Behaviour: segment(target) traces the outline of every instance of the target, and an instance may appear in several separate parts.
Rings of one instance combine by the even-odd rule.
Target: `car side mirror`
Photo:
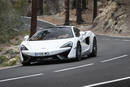
[[[28,41],[29,37],[29,35],[27,35],[24,37],[24,41]]]
[[[86,32],[80,31],[80,35],[84,35],[85,33]]]

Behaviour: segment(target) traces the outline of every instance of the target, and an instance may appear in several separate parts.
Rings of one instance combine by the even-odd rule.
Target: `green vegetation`
[[[43,4],[43,15],[47,15],[48,10],[47,12],[47,6],[44,2]]]
[[[4,56],[0,56],[0,67],[10,66],[15,65],[18,63],[19,63],[19,55],[18,57],[19,53],[19,50],[18,49],[19,45],[22,41],[24,36],[29,34],[29,29],[28,31],[26,30],[27,31],[24,30],[22,31],[17,32],[12,38],[14,39],[9,39],[11,37],[7,38],[10,40],[8,42],[11,46],[10,48],[10,46],[6,49],[8,50],[6,50],[2,48],[0,48],[0,52],[3,52],[1,51],[5,50],[4,54],[1,54]],[[17,36],[18,37],[15,36],[16,34]]]
[[[8,59],[8,57],[6,56],[0,56],[0,67],[10,66],[15,65],[16,65],[16,64],[19,59],[19,57],[17,56],[14,58]]]
[[[4,48],[0,48],[0,53],[3,49]]]
[[[29,8],[29,5],[28,0],[12,0],[11,2],[13,5],[13,9],[16,9],[14,10],[18,13],[16,14],[23,15],[27,15],[27,12]]]
[[[14,28],[18,25],[19,21],[18,23],[18,18],[16,14],[15,15],[15,10],[11,9],[12,7],[10,3],[9,4],[9,0],[0,0],[0,31],[1,29],[0,34],[0,43],[4,43],[7,39],[7,41],[16,35],[17,32],[14,30],[12,29]]]
[[[17,36],[18,34],[19,36],[19,31],[16,29],[20,28],[18,27],[22,25],[22,23],[20,19],[20,16],[25,14],[22,13],[26,13],[25,10],[27,6],[27,0],[0,0],[0,43],[4,43],[9,42],[9,40]],[[20,32],[21,34],[21,31]]]
[[[16,45],[20,44],[21,40],[18,39],[20,38],[15,37],[21,35],[21,36],[28,35],[29,35],[29,31],[26,30],[25,32],[25,30],[21,31],[17,31],[10,29],[8,30],[7,28],[7,31],[3,32],[5,33],[0,32],[0,44],[3,43],[10,43],[10,40],[14,38],[17,38],[14,40],[19,41]],[[0,51],[2,50],[1,48]]]
[[[6,56],[0,56],[0,63],[2,63],[8,60]]]
[[[9,66],[11,66],[17,64],[18,62],[19,57],[18,56],[18,46],[21,42],[23,38],[24,35],[29,34],[29,31],[21,30],[23,31],[19,30],[18,31],[19,26],[23,25],[22,24],[21,20],[20,20],[22,15],[23,16],[27,14],[24,14],[28,12],[25,12],[27,7],[27,0],[0,0],[0,44],[4,44],[6,43],[10,45],[8,46],[12,45],[11,47],[13,48],[12,50],[10,47],[6,46],[8,47],[4,47],[8,49],[7,50],[3,48],[0,48],[0,52],[3,54],[0,55],[0,67]],[[5,51],[5,53],[2,53],[3,52]]]

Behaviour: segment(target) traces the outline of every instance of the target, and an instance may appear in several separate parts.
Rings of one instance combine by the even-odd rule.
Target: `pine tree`
[[[65,11],[66,9],[65,14],[65,21],[64,25],[69,25],[70,24],[69,21],[69,0],[65,0]]]
[[[37,0],[37,13],[38,15],[42,15],[43,13],[43,0]]]
[[[32,11],[31,24],[30,37],[34,34],[35,34],[37,25],[37,0],[32,0]]]
[[[76,9],[77,21],[76,19],[77,24],[82,24],[83,23],[82,14],[81,4],[81,0],[76,0]]]
[[[82,10],[83,10],[87,9],[86,4],[86,0],[82,0]]]
[[[97,15],[97,0],[93,0],[93,22],[96,17]]]

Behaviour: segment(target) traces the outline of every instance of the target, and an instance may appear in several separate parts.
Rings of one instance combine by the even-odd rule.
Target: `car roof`
[[[65,28],[70,27],[68,28],[73,27],[75,26],[57,26],[55,27],[47,27],[50,28]]]
[[[46,29],[57,28],[68,28],[66,27],[71,28],[75,27],[73,26],[56,26],[55,27],[51,27],[45,28],[46,31]],[[36,30],[39,31],[44,30],[44,27],[43,29]]]

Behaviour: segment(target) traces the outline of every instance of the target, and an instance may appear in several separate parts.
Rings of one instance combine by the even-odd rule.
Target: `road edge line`
[[[107,81],[102,82],[89,85],[83,86],[81,87],[90,87],[102,85],[111,83],[116,82],[122,81],[125,80],[130,79],[130,77],[126,77],[122,78],[113,80]]]
[[[48,21],[44,20],[38,18],[37,21],[44,22],[54,26],[56,26],[56,24],[54,24]],[[26,18],[31,19],[31,17],[23,16],[22,17]]]
[[[3,70],[14,68],[22,66],[23,65],[14,65],[16,66],[12,66],[4,67],[0,68],[0,71]]]

